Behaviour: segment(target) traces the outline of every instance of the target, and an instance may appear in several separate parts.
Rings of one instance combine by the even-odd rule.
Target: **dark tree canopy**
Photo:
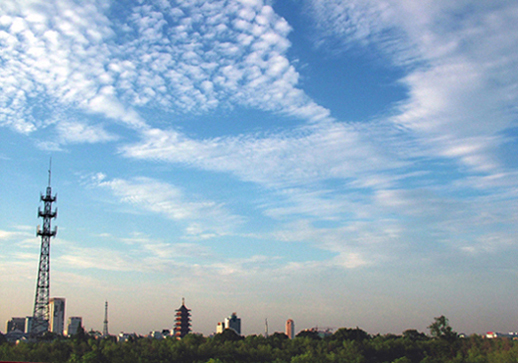
[[[362,341],[371,337],[368,333],[357,327],[353,329],[347,328],[341,328],[336,331],[332,336],[332,339],[337,340],[345,340]]]
[[[226,329],[221,333],[217,334],[213,337],[218,341],[236,341],[244,339],[243,337],[238,334],[232,329]]]
[[[416,331],[418,330],[412,329],[408,329],[403,332],[403,337],[410,340],[415,341],[430,339],[426,336],[426,334]]]
[[[319,334],[317,331],[311,330],[301,330],[296,336],[296,337],[301,338],[308,338],[316,340],[320,340],[321,339]]]
[[[439,317],[434,318],[434,322],[428,327],[432,336],[433,337],[442,339],[451,342],[458,338],[458,333],[454,332],[452,328],[449,324],[448,320],[443,314]]]

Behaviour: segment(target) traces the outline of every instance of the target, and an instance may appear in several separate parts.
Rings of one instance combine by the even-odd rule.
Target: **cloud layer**
[[[516,108],[518,77],[514,70],[518,63],[518,57],[512,48],[518,43],[516,19],[516,5],[506,1],[473,4],[468,2],[425,1],[418,6],[410,1],[325,1],[314,0],[306,2],[317,25],[322,31],[317,40],[324,45],[332,39],[341,43],[345,49],[357,43],[377,48],[396,65],[408,68],[409,72],[401,81],[408,89],[408,98],[397,107],[397,113],[390,121],[406,128],[419,138],[423,146],[436,156],[451,158],[476,171],[491,172],[506,167],[494,154],[509,141],[505,135],[507,131],[516,127]]]
[[[22,166],[41,157],[41,148],[58,154],[64,166],[62,181],[65,228],[61,229],[53,259],[57,270],[95,286],[104,276],[118,293],[137,276],[141,287],[160,285],[216,296],[224,291],[245,306],[258,306],[244,295],[282,300],[289,295],[300,314],[304,311],[297,300],[301,293],[317,291],[343,301],[346,294],[361,293],[377,312],[388,300],[399,301],[389,287],[418,301],[427,293],[418,291],[424,282],[440,292],[445,282],[453,293],[459,294],[447,271],[470,277],[481,265],[495,273],[515,272],[518,181],[515,161],[518,89],[518,6],[512,2],[369,0],[309,0],[289,5],[259,0],[201,1],[23,1],[5,0],[0,5],[0,126],[6,131],[0,153],[8,193],[5,205],[17,205],[22,186],[36,180],[33,163],[24,175]],[[332,111],[342,107],[340,96],[320,106],[318,89],[305,87],[303,67],[322,67],[324,57],[345,68],[353,58],[366,61],[361,67],[379,67],[396,79],[406,92],[397,103],[383,105],[386,112],[361,120],[339,120]],[[21,272],[10,283],[33,277],[28,261],[37,261],[38,240],[15,226],[33,223],[19,218],[0,220],[0,244],[8,251],[0,258],[3,273],[11,268]],[[328,70],[320,86],[332,92],[350,83]],[[466,296],[475,296],[479,285],[466,278],[457,281],[467,282]],[[336,311],[313,294],[308,305]],[[275,11],[285,7],[295,10],[285,19]],[[410,289],[394,283],[410,270],[413,276],[403,276]],[[16,145],[19,140],[29,140],[35,148]],[[376,297],[365,292],[363,282],[376,292]],[[178,271],[196,277],[194,283]],[[363,107],[380,100],[366,99]],[[153,295],[158,301],[169,297]]]

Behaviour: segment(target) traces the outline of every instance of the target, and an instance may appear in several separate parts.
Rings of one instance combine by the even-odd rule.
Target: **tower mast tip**
[[[52,158],[51,156],[49,162],[49,166],[48,175],[49,173],[48,181],[48,185],[50,188],[51,184],[51,170]]]

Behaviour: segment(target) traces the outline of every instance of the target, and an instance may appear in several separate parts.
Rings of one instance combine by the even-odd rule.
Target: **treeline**
[[[180,340],[172,338],[160,340],[145,338],[141,338],[119,343],[112,339],[96,339],[85,333],[72,338],[60,338],[48,341],[28,342],[16,344],[4,342],[0,346],[0,361],[52,362],[111,363],[160,363],[171,362],[204,363],[270,362],[279,363],[318,363],[322,362],[365,363],[416,363],[447,362],[491,363],[518,362],[518,342],[507,339],[486,339],[476,335],[465,338],[458,337],[448,326],[438,326],[439,330],[433,331],[431,324],[431,337],[411,329],[400,335],[370,335],[358,328],[352,329],[343,328],[330,335],[323,338],[314,332],[301,332],[295,339],[289,340],[285,334],[277,333],[267,337],[253,335],[242,338],[230,330],[212,337],[190,334]]]

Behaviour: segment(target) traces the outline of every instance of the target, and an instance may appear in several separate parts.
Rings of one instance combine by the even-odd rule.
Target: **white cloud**
[[[116,179],[108,180],[103,177],[96,177],[94,181],[97,186],[110,190],[122,202],[134,205],[145,211],[160,214],[170,219],[187,224],[186,231],[188,237],[194,237],[203,239],[229,233],[242,221],[241,217],[231,214],[223,204],[212,201],[202,200],[190,200],[181,189],[169,184],[149,178],[135,178],[131,180]]]
[[[31,238],[33,235],[33,231],[35,231],[35,227],[19,226],[15,228],[17,230],[12,231],[4,230],[0,230],[0,241],[9,241],[13,240],[17,242],[21,241],[22,245],[28,241],[33,241],[37,239]]]
[[[105,9],[94,0],[79,6],[72,2],[55,2],[51,3],[36,1],[24,2],[23,7],[12,1],[5,1],[0,7],[6,14],[0,26],[0,41],[2,45],[2,72],[0,83],[4,91],[0,99],[0,125],[7,125],[21,132],[29,133],[43,127],[47,119],[51,120],[65,108],[77,109],[92,113],[99,113],[126,123],[132,127],[142,127],[143,123],[132,109],[124,106],[114,97],[110,97],[101,86],[112,79],[105,67],[113,55],[108,45],[100,42],[109,40],[113,35],[108,18],[104,14]],[[104,103],[100,104],[101,97]]]
[[[109,134],[102,126],[96,125],[89,125],[78,122],[63,121],[56,126],[60,139],[62,143],[94,143],[110,141],[116,139],[116,136]]]
[[[13,232],[0,230],[0,240],[5,240],[12,239],[15,235],[15,233]]]
[[[386,170],[404,167],[406,163],[397,159],[398,150],[387,151],[374,141],[376,125],[372,124],[370,131],[346,124],[333,123],[301,128],[288,133],[262,137],[247,136],[225,137],[215,139],[199,140],[190,139],[179,132],[153,129],[144,132],[144,138],[141,143],[121,148],[124,155],[134,158],[166,161],[174,163],[182,163],[209,170],[233,173],[243,180],[250,181],[270,186],[306,184],[331,178],[345,179],[362,177],[366,179],[372,177],[372,173],[381,173]],[[362,136],[362,131],[368,132]]]
[[[518,57],[514,49],[518,43],[517,7],[515,3],[504,1],[485,3],[434,1],[416,2],[401,0],[365,1],[331,1],[309,0],[307,4],[321,31],[320,42],[325,42],[330,38],[337,39],[348,47],[356,43],[376,46],[397,65],[407,67],[408,73],[401,81],[408,89],[408,98],[397,107],[397,113],[390,121],[405,127],[416,136],[431,154],[455,159],[475,171],[498,172],[504,165],[495,155],[495,148],[505,143],[502,132],[516,126],[515,104],[518,98],[518,77],[515,70],[518,65]],[[466,150],[461,154],[451,154],[452,146]]]
[[[20,6],[14,1],[9,0],[0,7],[5,14],[0,25],[0,41],[2,45],[2,72],[0,83],[4,91],[0,99],[0,125],[8,126],[20,132],[30,133],[44,126],[46,120],[53,119],[54,112],[63,108],[102,115],[136,129],[147,128],[146,122],[136,112],[135,107],[148,106],[176,113],[197,113],[210,111],[217,107],[231,107],[238,105],[299,117],[304,120],[321,121],[330,119],[330,112],[314,102],[298,87],[298,74],[285,55],[291,43],[286,39],[291,29],[287,22],[261,1],[252,4],[232,1],[227,4],[217,3],[205,3],[201,6],[191,3],[181,3],[174,9],[162,2],[130,5],[128,18],[119,18],[107,7],[94,0],[85,3],[32,1]],[[137,37],[131,39],[129,30],[137,33]],[[127,28],[127,33],[117,34],[121,28]],[[237,27],[236,18],[242,24]]]

